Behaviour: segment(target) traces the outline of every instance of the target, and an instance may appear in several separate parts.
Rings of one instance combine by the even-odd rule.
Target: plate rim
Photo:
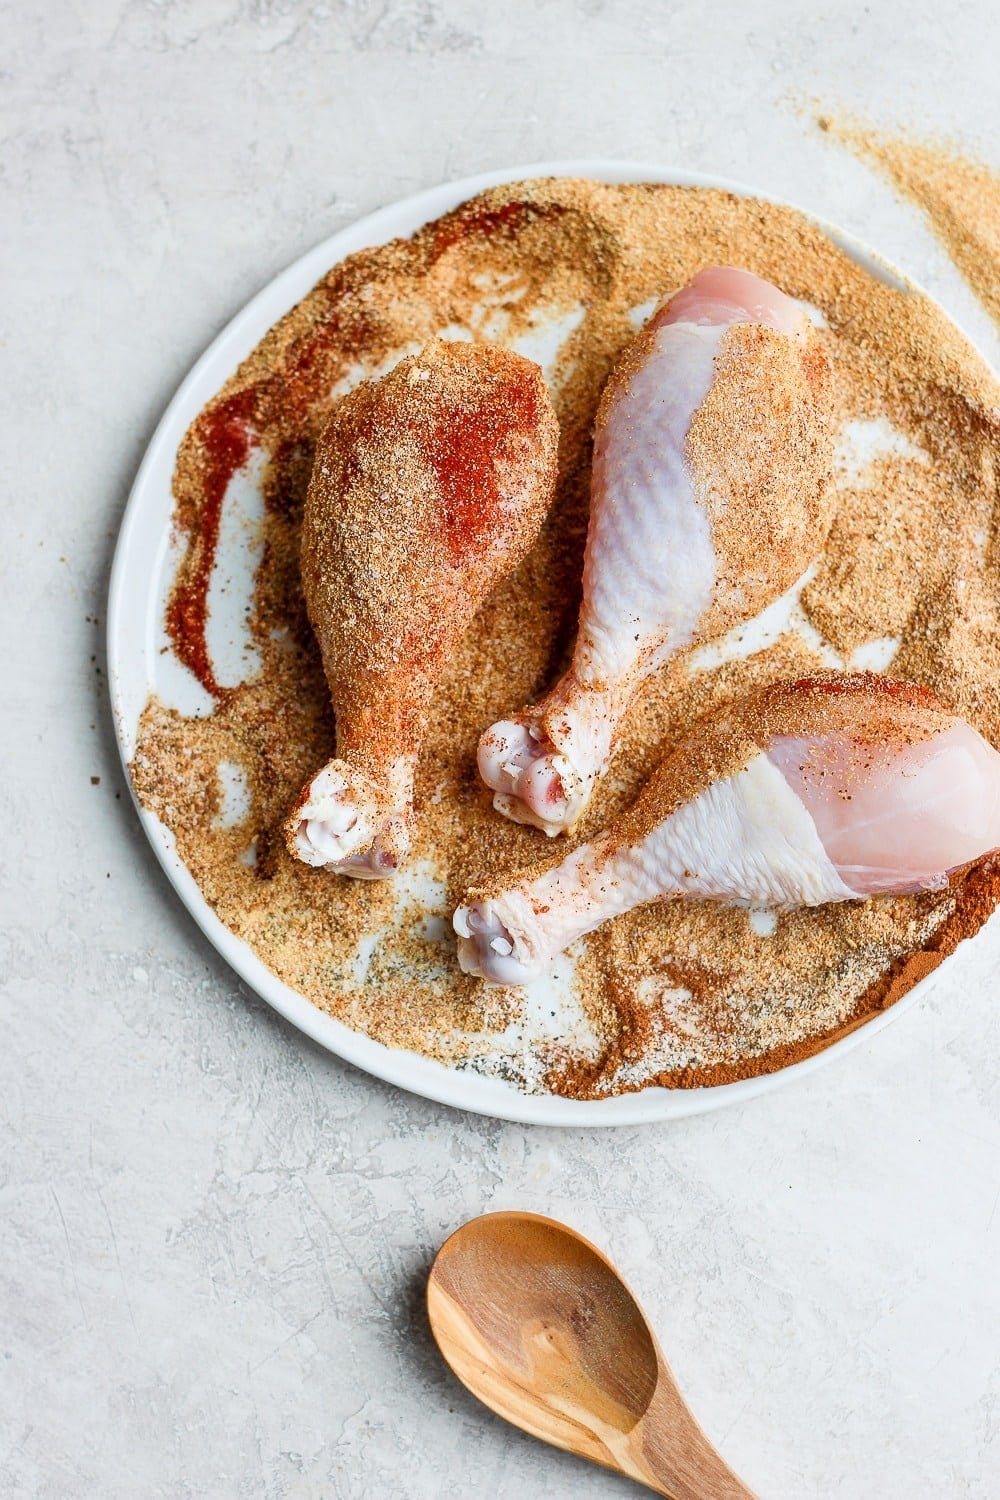
[[[164,410],[138,466],[120,522],[108,584],[106,638],[109,692],[116,743],[130,797],[156,858],[179,899],[204,935],[244,983],[286,1020],[327,1051],[383,1082],[450,1107],[509,1122],[567,1127],[625,1126],[684,1118],[741,1102],[806,1076],[874,1036],[913,1005],[934,984],[951,955],[897,1001],[810,1056],[770,1072],[737,1081],[689,1089],[654,1086],[597,1100],[578,1100],[550,1094],[529,1094],[470,1069],[452,1068],[416,1052],[390,1047],[343,1024],[276,976],[245,941],[235,935],[214,912],[176,850],[173,833],[140,803],[129,770],[129,731],[122,702],[124,645],[123,626],[130,561],[143,527],[157,519],[147,500],[151,476],[166,459],[172,472],[179,440],[205,401],[189,411],[194,396],[217,363],[229,365],[216,390],[275,322],[293,308],[332,266],[357,251],[412,232],[487,188],[511,182],[550,177],[584,178],[610,184],[643,183],[715,189],[780,205],[803,215],[870,272],[926,296],[985,359],[974,340],[925,288],[848,232],[784,198],[722,176],[652,163],[598,158],[571,158],[500,168],[441,183],[386,204],[328,236],[268,280],[219,331],[188,370]]]

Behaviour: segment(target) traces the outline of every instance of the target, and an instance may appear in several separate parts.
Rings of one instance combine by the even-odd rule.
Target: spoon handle
[[[628,1472],[652,1489],[672,1500],[757,1500],[753,1493],[728,1466],[704,1434],[686,1405],[668,1370],[664,1370],[649,1408],[631,1435],[628,1458]]]

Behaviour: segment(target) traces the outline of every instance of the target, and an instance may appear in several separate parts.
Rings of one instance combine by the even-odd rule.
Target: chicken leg
[[[479,769],[500,813],[555,836],[577,822],[608,762],[620,723],[640,683],[672,655],[754,616],[796,581],[820,549],[829,524],[826,496],[832,453],[826,357],[802,308],[780,290],[746,271],[717,267],[705,270],[673,297],[626,349],[604,389],[596,420],[589,524],[578,635],[570,669],[542,701],[485,732],[479,747]]]
[[[680,897],[791,907],[944,887],[950,873],[1000,848],[1000,754],[971,727],[949,713],[924,689],[865,674],[829,674],[758,691],[737,702],[725,715],[704,722],[666,757],[630,810],[594,841],[577,847],[562,861],[495,893],[473,891],[454,916],[460,967],[495,984],[522,984],[577,938],[638,905]]]
[[[405,358],[381,380],[357,387],[337,406],[319,440],[304,513],[300,566],[307,608],[321,651],[336,718],[337,756],[312,776],[285,824],[289,852],[305,863],[368,879],[392,875],[410,850],[414,770],[433,692],[476,610],[495,585],[521,562],[537,536],[555,487],[558,428],[539,366],[497,345],[432,342],[418,356]]]

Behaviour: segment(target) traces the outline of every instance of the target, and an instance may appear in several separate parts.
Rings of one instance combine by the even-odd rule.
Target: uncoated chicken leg
[[[943,887],[951,872],[1000,848],[1000,754],[969,725],[948,712],[925,689],[864,674],[829,673],[792,683],[779,683],[741,699],[724,714],[703,722],[668,754],[631,808],[594,841],[577,846],[563,861],[494,892],[473,891],[454,915],[460,967],[495,984],[525,983],[572,941],[637,905],[682,897],[769,906],[804,906]]]
[[[589,523],[578,634],[571,667],[542,701],[485,732],[479,747],[479,769],[501,813],[555,836],[578,821],[609,759],[620,724],[640,683],[671,656],[753,617],[795,582],[821,549],[829,522],[826,492],[832,460],[827,361],[802,307],[781,291],[747,271],[718,267],[703,271],[671,299],[624,351],[604,390],[596,420]]]

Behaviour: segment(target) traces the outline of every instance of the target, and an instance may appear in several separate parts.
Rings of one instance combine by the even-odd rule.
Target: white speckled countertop
[[[435,1247],[466,1216],[515,1205],[566,1218],[610,1251],[646,1305],[699,1419],[764,1500],[992,1500],[1000,1491],[1000,1031],[996,979],[1000,926],[960,953],[914,1012],[831,1068],[741,1109],[658,1128],[572,1134],[493,1123],[404,1096],[325,1056],[244,991],[187,919],[145,846],[118,768],[102,677],[105,594],[114,535],[142,448],[174,387],[212,335],[273,273],[336,227],[417,188],[505,163],[587,155],[662,161],[745,179],[843,224],[920,278],[995,358],[989,322],[915,212],[795,114],[794,96],[868,109],[878,121],[944,129],[995,161],[1000,158],[999,21],[994,1],[796,4],[796,0],[462,4],[459,0],[53,0],[6,11],[3,56],[5,502],[0,519],[5,702],[0,877],[0,1494],[42,1500],[166,1497],[623,1497],[631,1486],[530,1441],[477,1407],[436,1360],[421,1311],[424,1274]]]

